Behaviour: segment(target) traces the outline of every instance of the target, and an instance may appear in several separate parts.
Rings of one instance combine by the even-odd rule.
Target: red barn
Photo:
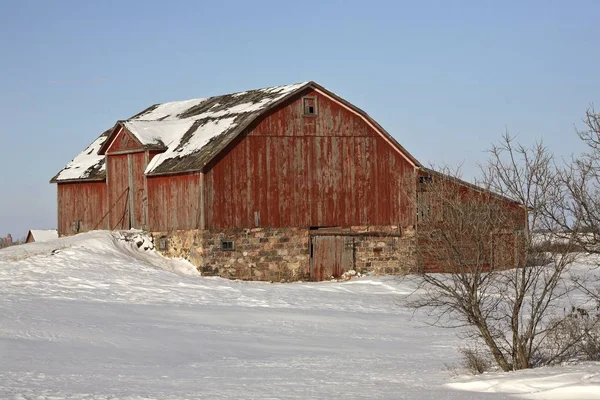
[[[126,120],[120,121],[100,136],[52,179],[58,189],[58,229],[60,236],[96,229],[142,229],[152,233],[159,249],[168,254],[188,257],[205,274],[260,280],[325,279],[351,269],[393,274],[415,266],[415,245],[417,175],[424,170],[420,163],[365,112],[314,82],[254,90],[202,99],[195,99],[154,105]]]

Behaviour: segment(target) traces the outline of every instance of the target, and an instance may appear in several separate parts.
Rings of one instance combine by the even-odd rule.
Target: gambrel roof
[[[105,153],[115,137],[123,130],[129,131],[143,148],[161,151],[151,161],[144,172],[148,175],[160,175],[199,171],[251,124],[276,106],[307,89],[314,89],[336,101],[360,116],[372,126],[413,165],[420,166],[417,160],[413,157],[373,120],[364,112],[314,82],[305,82],[290,85],[265,88],[212,97],[171,102],[154,105],[126,120],[117,122],[114,127],[105,132],[56,175],[50,182],[87,181],[97,181],[106,179],[105,162]]]

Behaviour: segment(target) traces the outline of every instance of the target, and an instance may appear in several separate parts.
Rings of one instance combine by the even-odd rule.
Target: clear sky
[[[109,126],[155,103],[222,94],[241,90],[314,80],[366,111],[424,164],[462,164],[466,179],[477,173],[477,163],[486,159],[484,150],[507,129],[528,144],[540,138],[561,157],[582,150],[573,132],[590,104],[600,104],[599,1],[412,1],[178,1],[46,1],[0,0],[0,235],[24,236],[29,228],[56,228],[56,188],[47,181]]]

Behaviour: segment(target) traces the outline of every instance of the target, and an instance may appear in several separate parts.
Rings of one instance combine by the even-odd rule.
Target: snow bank
[[[574,400],[600,399],[600,363],[586,363],[579,365],[541,368],[507,373],[496,373],[486,374],[474,377],[467,377],[457,378],[456,382],[450,383],[446,386],[454,389],[484,393],[501,393],[512,394],[521,399]]]
[[[456,331],[431,327],[425,319],[404,306],[404,296],[415,290],[411,280],[399,280],[394,277],[364,277],[343,282],[276,284],[199,277],[194,267],[184,260],[168,260],[152,250],[154,244],[139,231],[116,233],[97,231],[51,241],[10,247],[0,252],[0,399],[104,399],[307,399],[489,399],[524,398],[600,399],[600,364],[593,364],[453,378],[445,367],[458,359]]]

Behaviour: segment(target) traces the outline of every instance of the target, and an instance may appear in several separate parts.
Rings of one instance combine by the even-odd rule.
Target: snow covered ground
[[[363,278],[345,282],[275,284],[233,281],[198,276],[193,267],[183,260],[168,260],[152,251],[144,251],[115,233],[94,232],[48,242],[16,246],[0,251],[0,399],[132,399],[447,399],[600,399],[600,363],[475,376],[453,377],[444,365],[457,363],[459,342],[454,331],[430,327],[420,315],[411,319],[412,311],[403,305],[403,296],[411,291],[410,284],[391,277]]]

